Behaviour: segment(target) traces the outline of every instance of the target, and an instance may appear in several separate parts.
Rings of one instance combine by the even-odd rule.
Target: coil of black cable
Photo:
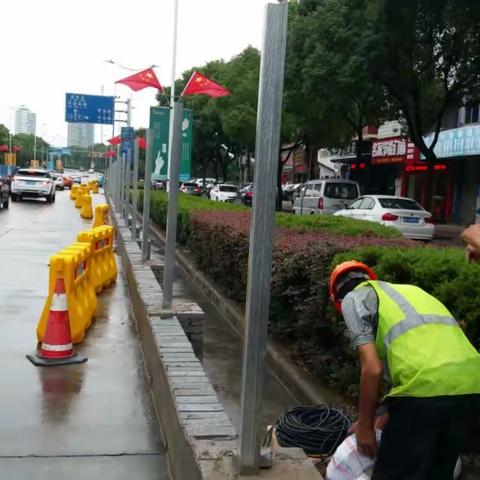
[[[338,409],[329,407],[325,405],[318,406],[300,406],[289,409],[282,413],[274,424],[277,440],[280,446],[285,447],[295,447],[302,448],[307,455],[332,455],[340,444],[346,437],[351,426],[351,421],[343,412]]]

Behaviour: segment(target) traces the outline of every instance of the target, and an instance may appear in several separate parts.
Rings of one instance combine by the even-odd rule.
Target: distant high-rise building
[[[36,131],[36,114],[28,109],[27,107],[23,106],[16,110],[15,117],[15,134],[29,134],[34,135]]]
[[[75,147],[89,148],[94,142],[94,124],[82,123],[68,123],[68,146]]]

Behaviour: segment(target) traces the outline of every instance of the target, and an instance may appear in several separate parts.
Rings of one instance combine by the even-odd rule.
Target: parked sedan
[[[334,215],[376,222],[386,226],[397,228],[404,237],[412,239],[429,241],[433,239],[435,227],[434,227],[432,215],[415,201],[405,197],[372,195],[359,197],[348,208],[335,212]]]
[[[220,184],[214,186],[210,192],[210,196],[211,200],[223,202],[232,202],[236,199],[238,189],[235,185],[225,184]]]

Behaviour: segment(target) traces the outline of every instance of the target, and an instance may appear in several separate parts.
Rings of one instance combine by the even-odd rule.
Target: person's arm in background
[[[461,235],[462,240],[467,244],[467,257],[469,261],[480,262],[480,224],[476,224],[472,225],[463,231]]]
[[[380,384],[383,372],[383,366],[376,349],[375,344],[369,343],[358,347],[358,353],[361,365],[360,391],[359,412],[359,416],[356,428],[357,445],[361,454],[371,457],[375,457],[377,452],[376,436],[374,427],[375,421],[375,413],[378,406],[380,391]]]

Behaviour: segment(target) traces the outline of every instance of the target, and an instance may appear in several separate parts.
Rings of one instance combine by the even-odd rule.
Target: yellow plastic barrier
[[[72,185],[70,192],[70,199],[75,200],[77,196],[79,188],[79,185]]]
[[[109,205],[107,204],[100,204],[95,207],[95,209],[94,220],[93,220],[91,229],[92,228],[94,228],[105,225],[111,225],[111,223],[109,213]]]
[[[88,243],[92,246],[91,263],[91,268],[90,279],[97,293],[111,284],[116,281],[118,271],[113,249],[113,240],[114,230],[112,226],[101,226],[86,231],[80,232],[77,238],[78,242]]]
[[[60,277],[64,278],[67,300],[71,334],[73,344],[82,342],[95,314],[97,306],[97,298],[90,278],[91,246],[87,243],[75,243],[50,258],[49,293],[37,326],[37,337],[39,342],[43,341],[48,317],[54,292],[56,279]]]
[[[88,182],[88,185],[91,190],[91,192],[95,194],[98,193],[99,193],[99,189],[98,182],[95,180],[93,180]]]
[[[75,207],[77,208],[81,208],[83,204],[83,198],[85,194],[86,194],[84,189],[80,188],[77,191],[75,202]]]
[[[92,201],[92,197],[88,194],[83,195],[83,196],[80,214],[81,217],[85,219],[89,219],[93,218]]]

